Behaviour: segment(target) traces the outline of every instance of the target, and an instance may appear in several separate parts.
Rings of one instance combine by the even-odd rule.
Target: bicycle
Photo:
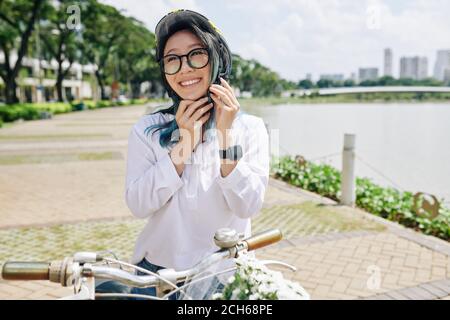
[[[67,257],[62,260],[47,262],[6,262],[2,269],[2,277],[6,280],[46,280],[60,284],[66,287],[73,286],[74,294],[60,299],[61,300],[94,300],[98,298],[128,298],[156,300],[166,300],[170,296],[178,292],[184,293],[184,299],[193,299],[190,295],[186,293],[186,288],[206,279],[236,270],[236,266],[203,276],[211,266],[228,259],[238,258],[239,256],[277,242],[282,239],[282,232],[277,229],[270,229],[245,239],[233,229],[224,228],[216,231],[214,241],[220,249],[207,257],[190,269],[179,271],[172,269],[162,269],[155,273],[126,262],[94,252],[77,252],[71,257]],[[156,287],[156,296],[126,293],[96,293],[95,279],[114,280],[126,285],[141,288]],[[297,271],[295,267],[283,262],[274,260],[260,261],[266,265],[274,264],[286,267],[293,271]],[[147,275],[135,275],[134,271],[139,271]],[[120,267],[110,266],[114,263]],[[178,283],[184,283],[179,288]],[[130,268],[127,272],[124,267]],[[304,295],[308,298],[306,291]]]

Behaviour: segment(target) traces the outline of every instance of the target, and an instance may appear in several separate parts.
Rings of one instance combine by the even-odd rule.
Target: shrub
[[[439,215],[433,219],[429,217],[416,214],[413,208],[414,204],[414,196],[412,192],[402,192],[392,188],[379,186],[367,178],[356,178],[356,206],[368,212],[386,219],[397,222],[405,226],[446,240],[450,240],[450,209],[442,206],[439,211]],[[340,197],[341,193],[340,189],[341,185],[340,171],[328,165],[324,164],[317,165],[307,161],[299,161],[289,155],[276,160],[276,166],[273,161],[271,170],[275,178],[277,178],[304,189],[338,201]]]
[[[11,122],[20,119],[28,120],[32,120],[39,119],[39,111],[36,109],[25,104],[16,104],[14,105],[10,105],[0,106],[0,117],[6,122]]]

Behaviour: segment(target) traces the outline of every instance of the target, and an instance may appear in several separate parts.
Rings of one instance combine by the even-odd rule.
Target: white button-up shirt
[[[241,144],[243,151],[243,156],[229,175],[225,177],[221,177],[218,139],[214,130],[207,130],[208,141],[198,144],[180,177],[169,155],[170,149],[161,147],[159,143],[160,131],[146,135],[143,131],[152,124],[171,121],[175,116],[171,114],[158,113],[143,116],[133,127],[129,135],[125,199],[127,205],[135,217],[148,219],[148,223],[138,237],[131,262],[138,263],[144,257],[153,264],[178,270],[190,268],[207,255],[219,249],[213,241],[215,230],[226,227],[232,228],[247,237],[251,235],[251,220],[262,208],[269,177],[269,140],[267,131],[262,118],[239,112],[234,120],[231,128],[234,144]]]

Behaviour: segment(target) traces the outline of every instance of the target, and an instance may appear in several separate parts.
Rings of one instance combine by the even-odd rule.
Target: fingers
[[[240,104],[235,96],[234,91],[230,85],[222,78],[220,78],[221,82],[222,85],[213,85],[210,87],[211,91],[219,95],[226,104],[231,107],[235,107],[240,108]],[[224,95],[226,95],[227,98],[228,96],[228,100],[227,101]]]
[[[191,118],[192,119],[195,121],[197,121],[204,113],[210,111],[213,106],[213,104],[211,103],[198,109],[197,110],[193,115]]]
[[[221,77],[220,76],[220,80],[222,85],[223,86],[231,91],[233,91],[231,87],[226,80]]]
[[[236,99],[235,98],[234,91],[228,83],[222,78],[220,78],[221,84],[223,85],[214,85],[214,87],[223,92],[229,97],[230,101],[231,101],[235,102],[232,104],[238,104]]]
[[[189,119],[196,110],[203,105],[208,101],[208,98],[206,97],[195,101],[188,106],[185,112],[185,116]]]
[[[228,101],[223,101],[226,99],[224,98],[220,98],[222,97],[214,93],[213,94],[212,92],[211,97],[219,108],[223,108],[227,110],[229,109],[233,109],[231,107],[227,106]]]
[[[237,104],[235,105],[239,105],[239,102],[238,102],[236,97],[234,93],[234,90],[232,88],[225,79],[221,78],[220,77],[221,82],[224,87],[228,89],[231,94],[231,99]]]
[[[221,102],[227,105],[230,106],[236,105],[235,104],[231,98],[230,98],[228,90],[223,87],[216,85],[212,85],[210,88],[211,92],[215,95],[219,97],[223,101]]]
[[[183,119],[183,114],[184,116],[185,111],[189,105],[193,103],[195,101],[189,100],[183,100],[181,101],[180,101],[176,114],[176,120],[179,125],[181,123],[179,122],[183,122],[187,119]]]
[[[210,117],[211,113],[209,112],[207,113],[197,121],[199,121],[203,124],[201,125],[205,124],[209,117]]]
[[[183,115],[188,106],[194,102],[193,100],[182,100],[181,102],[180,100],[179,106],[177,111],[177,115],[179,116]]]

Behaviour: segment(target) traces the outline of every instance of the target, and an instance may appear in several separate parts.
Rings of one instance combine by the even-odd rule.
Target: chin
[[[176,85],[177,90],[176,91],[177,93],[182,99],[187,100],[197,100],[201,98],[206,96],[208,88],[209,88],[209,84],[205,85],[206,83],[205,79],[203,78],[201,82],[197,85],[194,85],[190,88],[186,88],[179,85]]]
[[[207,91],[205,90],[201,90],[203,91],[189,92],[179,92],[178,94],[182,99],[187,100],[197,100],[201,98],[206,96]]]

